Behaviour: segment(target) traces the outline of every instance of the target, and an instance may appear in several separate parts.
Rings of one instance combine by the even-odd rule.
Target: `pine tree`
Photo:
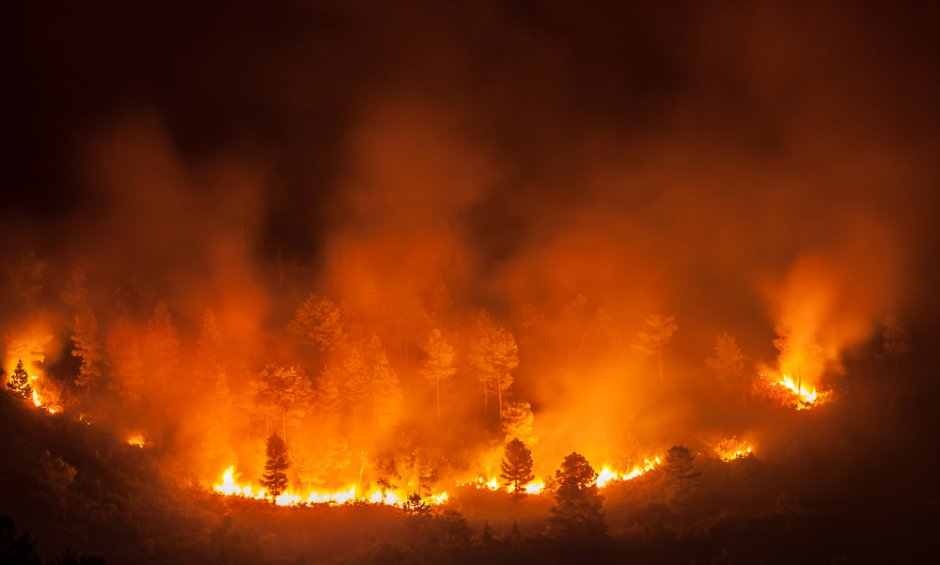
[[[714,349],[716,356],[706,359],[706,364],[727,386],[732,387],[739,383],[744,377],[744,357],[734,338],[729,333],[725,332],[717,336]]]
[[[63,300],[74,309],[72,337],[73,347],[70,355],[81,360],[78,377],[74,380],[77,387],[83,388],[86,392],[97,387],[101,374],[99,364],[102,358],[101,346],[98,340],[98,320],[88,300],[89,293],[85,281],[85,273],[80,269],[75,269],[72,273],[70,278],[62,295]]]
[[[7,387],[16,395],[24,399],[29,399],[32,394],[32,389],[29,383],[29,376],[23,366],[23,361],[19,360],[16,367],[7,384]]]
[[[500,419],[502,415],[503,396],[513,383],[512,371],[518,364],[518,348],[511,333],[501,326],[496,325],[489,314],[485,309],[481,309],[477,315],[476,324],[476,337],[470,360],[482,386],[484,397],[484,409],[487,405],[489,392],[495,392],[497,396]]]
[[[657,360],[660,380],[663,376],[662,356],[667,352],[668,343],[678,327],[675,321],[675,317],[671,315],[667,316],[655,314],[645,318],[644,323],[647,329],[637,334],[638,341],[632,348],[645,354],[655,356]]]
[[[312,386],[302,370],[294,366],[285,367],[281,366],[268,365],[260,374],[255,384],[255,394],[259,404],[268,410],[267,415],[270,416],[272,411],[280,416],[283,434],[286,439],[288,425],[298,424],[305,415],[306,408],[311,403],[313,395]]]
[[[688,510],[691,506],[691,499],[695,493],[697,478],[700,474],[694,467],[694,454],[686,446],[674,446],[667,451],[664,472],[664,485],[666,489],[666,500],[669,507],[675,512],[681,513]]]
[[[455,353],[453,346],[448,342],[439,329],[433,329],[429,335],[426,350],[428,357],[422,370],[422,374],[434,385],[436,391],[437,419],[441,419],[441,386],[447,384],[457,371],[454,363]]]
[[[524,486],[534,479],[532,472],[533,462],[530,450],[526,447],[524,443],[518,439],[514,438],[506,444],[504,452],[504,457],[501,463],[501,471],[500,478],[503,479],[506,486],[511,486],[514,493],[519,494],[524,493]]]
[[[150,382],[160,382],[161,392],[166,392],[168,379],[179,375],[180,342],[172,320],[172,316],[166,303],[161,301],[155,306],[152,317],[147,323],[146,358],[145,370],[150,373]]]
[[[346,337],[340,308],[328,298],[321,298],[312,293],[296,310],[294,318],[289,326],[291,330],[305,338],[318,349],[325,352],[333,351],[345,342]]]
[[[286,471],[290,466],[286,446],[283,440],[277,434],[273,434],[267,438],[266,449],[267,460],[265,466],[265,471],[259,483],[263,487],[269,492],[272,498],[272,502],[276,502],[276,497],[283,493],[286,489],[288,482]]]
[[[556,471],[555,479],[558,485],[555,496],[556,504],[551,510],[554,515],[551,520],[552,525],[564,535],[573,537],[594,536],[602,534],[605,529],[602,506],[603,496],[599,494],[597,484],[597,474],[585,458],[574,451],[564,459],[561,470]]]
[[[534,431],[534,414],[529,403],[524,401],[514,401],[506,404],[503,411],[502,418],[502,428],[507,440],[516,438],[528,445],[535,445],[538,439]]]

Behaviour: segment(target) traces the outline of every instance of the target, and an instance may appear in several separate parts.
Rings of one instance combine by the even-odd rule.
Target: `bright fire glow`
[[[784,373],[779,380],[771,382],[772,386],[778,387],[786,391],[788,396],[794,401],[793,404],[797,410],[809,410],[826,401],[829,395],[829,391],[817,391],[816,386],[809,387],[798,384],[788,375]]]
[[[401,506],[403,500],[407,497],[395,492],[377,489],[368,493],[358,494],[358,488],[353,485],[346,489],[333,492],[311,492],[305,496],[289,491],[278,495],[275,499],[275,504],[279,506],[297,506],[307,504],[329,504],[338,505],[359,502],[366,502],[391,506]],[[213,490],[223,495],[263,500],[270,498],[265,488],[254,489],[251,485],[239,485],[236,479],[234,466],[228,468],[223,472],[221,484],[214,485]],[[429,495],[423,500],[428,504],[434,506],[443,504],[447,502],[449,495],[445,492]]]
[[[609,484],[613,481],[626,481],[634,479],[649,472],[661,464],[661,460],[659,456],[651,458],[645,459],[641,465],[636,465],[627,471],[620,471],[612,469],[609,465],[604,465],[598,474],[597,483],[597,487],[603,487]]]
[[[540,494],[544,490],[545,486],[544,480],[536,479],[524,486],[525,493],[531,495],[535,495]]]
[[[732,438],[722,441],[717,444],[714,449],[714,453],[724,462],[729,462],[751,456],[753,453],[753,448],[748,442],[739,440],[735,438]]]
[[[127,439],[127,444],[140,448],[144,448],[147,442],[145,437],[141,434],[134,434]]]

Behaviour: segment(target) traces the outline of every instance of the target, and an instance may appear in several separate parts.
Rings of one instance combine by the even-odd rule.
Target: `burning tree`
[[[555,480],[558,486],[555,496],[556,504],[551,510],[553,514],[551,521],[552,525],[565,535],[576,537],[601,535],[606,528],[603,518],[603,496],[599,494],[597,484],[597,474],[586,459],[575,451],[564,459],[561,469],[555,473]]]
[[[490,315],[485,309],[481,309],[478,313],[476,321],[476,338],[471,357],[471,364],[477,373],[483,390],[485,409],[488,403],[488,395],[491,390],[497,394],[500,417],[502,417],[502,405],[503,395],[513,383],[512,371],[518,364],[518,349],[512,334],[503,327],[495,324]]]
[[[534,479],[534,475],[532,474],[533,462],[530,450],[525,445],[522,441],[514,438],[506,444],[504,452],[504,458],[501,464],[501,471],[500,478],[504,480],[504,485],[512,487],[513,492],[517,494],[523,494],[525,485]]]
[[[655,314],[646,317],[644,321],[646,329],[637,334],[638,342],[632,347],[636,350],[647,355],[655,356],[657,360],[660,380],[663,376],[662,356],[668,351],[668,344],[678,327],[673,315],[666,316]]]
[[[19,360],[13,373],[8,381],[7,386],[14,394],[24,399],[29,399],[32,394],[32,389],[29,383],[29,376],[23,366],[23,361]]]
[[[285,491],[288,483],[286,471],[290,466],[285,443],[277,434],[273,434],[267,438],[266,449],[267,460],[265,466],[265,471],[259,483],[263,487],[272,495],[272,502],[276,502],[276,498]]]
[[[440,420],[441,414],[440,401],[442,385],[448,383],[457,370],[454,363],[455,355],[454,348],[444,337],[439,329],[434,329],[430,332],[426,349],[428,357],[422,370],[423,375],[434,385],[436,391],[437,419]]]

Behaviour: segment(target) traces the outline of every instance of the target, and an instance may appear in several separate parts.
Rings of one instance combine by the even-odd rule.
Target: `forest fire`
[[[140,434],[133,434],[126,439],[127,444],[139,448],[143,448],[147,446],[147,441],[144,435]]]
[[[713,450],[720,460],[727,462],[731,462],[735,460],[749,457],[754,454],[753,448],[749,442],[733,438],[729,438],[718,443]]]
[[[324,0],[267,3],[263,9],[210,0],[206,8],[165,1],[156,15],[142,3],[104,2],[62,11],[23,1],[8,15],[7,116],[0,266],[0,543],[0,563],[100,562],[80,555],[99,553],[107,563],[596,563],[925,562],[908,551],[937,528],[918,527],[936,514],[940,450],[934,449],[940,321],[937,202],[940,183],[940,87],[938,3],[740,2],[731,8],[704,3],[531,1],[361,3]],[[37,559],[6,555],[35,544]]]
[[[312,491],[304,495],[289,491],[278,494],[274,499],[276,506],[297,506],[321,504],[330,505],[338,505],[358,503],[366,503],[400,507],[408,497],[390,490],[382,489],[376,489],[366,492],[361,492],[354,484],[345,489],[328,492]],[[231,466],[224,471],[221,478],[221,483],[213,486],[213,491],[226,496],[234,496],[259,500],[270,500],[271,496],[267,489],[261,487],[256,489],[249,484],[243,485],[237,483],[235,476],[235,467]],[[438,506],[446,503],[449,497],[446,492],[428,495],[422,499],[427,505]]]
[[[815,386],[806,386],[793,380],[789,375],[781,372],[781,376],[776,380],[771,381],[771,386],[783,392],[782,400],[785,404],[794,408],[799,411],[810,410],[828,401],[832,391],[818,391]]]
[[[632,480],[653,470],[662,463],[661,458],[657,456],[645,459],[641,464],[635,465],[627,470],[614,470],[608,465],[604,465],[598,474],[597,481],[597,487],[604,487],[614,481],[627,481]]]

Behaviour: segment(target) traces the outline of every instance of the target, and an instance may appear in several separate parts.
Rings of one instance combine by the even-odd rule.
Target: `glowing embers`
[[[630,470],[614,470],[608,465],[604,465],[598,474],[597,481],[597,486],[602,488],[614,481],[628,481],[634,479],[651,471],[662,463],[661,458],[657,456],[652,458],[645,459],[641,465],[634,465]]]
[[[362,503],[381,504],[389,506],[401,507],[403,502],[407,497],[400,493],[387,490],[376,490],[366,493],[359,493],[357,487],[353,485],[346,489],[332,492],[310,492],[305,496],[289,491],[278,495],[275,499],[275,504],[279,506],[299,506],[317,504],[325,504],[336,505]],[[221,484],[214,485],[213,490],[218,493],[227,496],[235,496],[259,500],[269,500],[270,496],[264,488],[254,489],[250,484],[242,485],[237,482],[235,476],[235,470],[234,466],[223,471]],[[423,501],[429,505],[436,506],[446,503],[449,495],[445,492],[428,496]]]
[[[770,384],[771,388],[776,394],[774,394],[784,405],[799,410],[810,410],[828,401],[832,391],[818,391],[815,386],[810,387],[795,381],[787,374],[781,372],[781,376],[776,380],[772,380]]]
[[[716,456],[723,462],[731,462],[739,459],[743,459],[751,456],[755,452],[749,442],[735,438],[729,438],[718,443],[713,450]]]
[[[148,442],[146,437],[139,433],[135,433],[126,438],[126,444],[143,449],[142,448],[148,446]]]

